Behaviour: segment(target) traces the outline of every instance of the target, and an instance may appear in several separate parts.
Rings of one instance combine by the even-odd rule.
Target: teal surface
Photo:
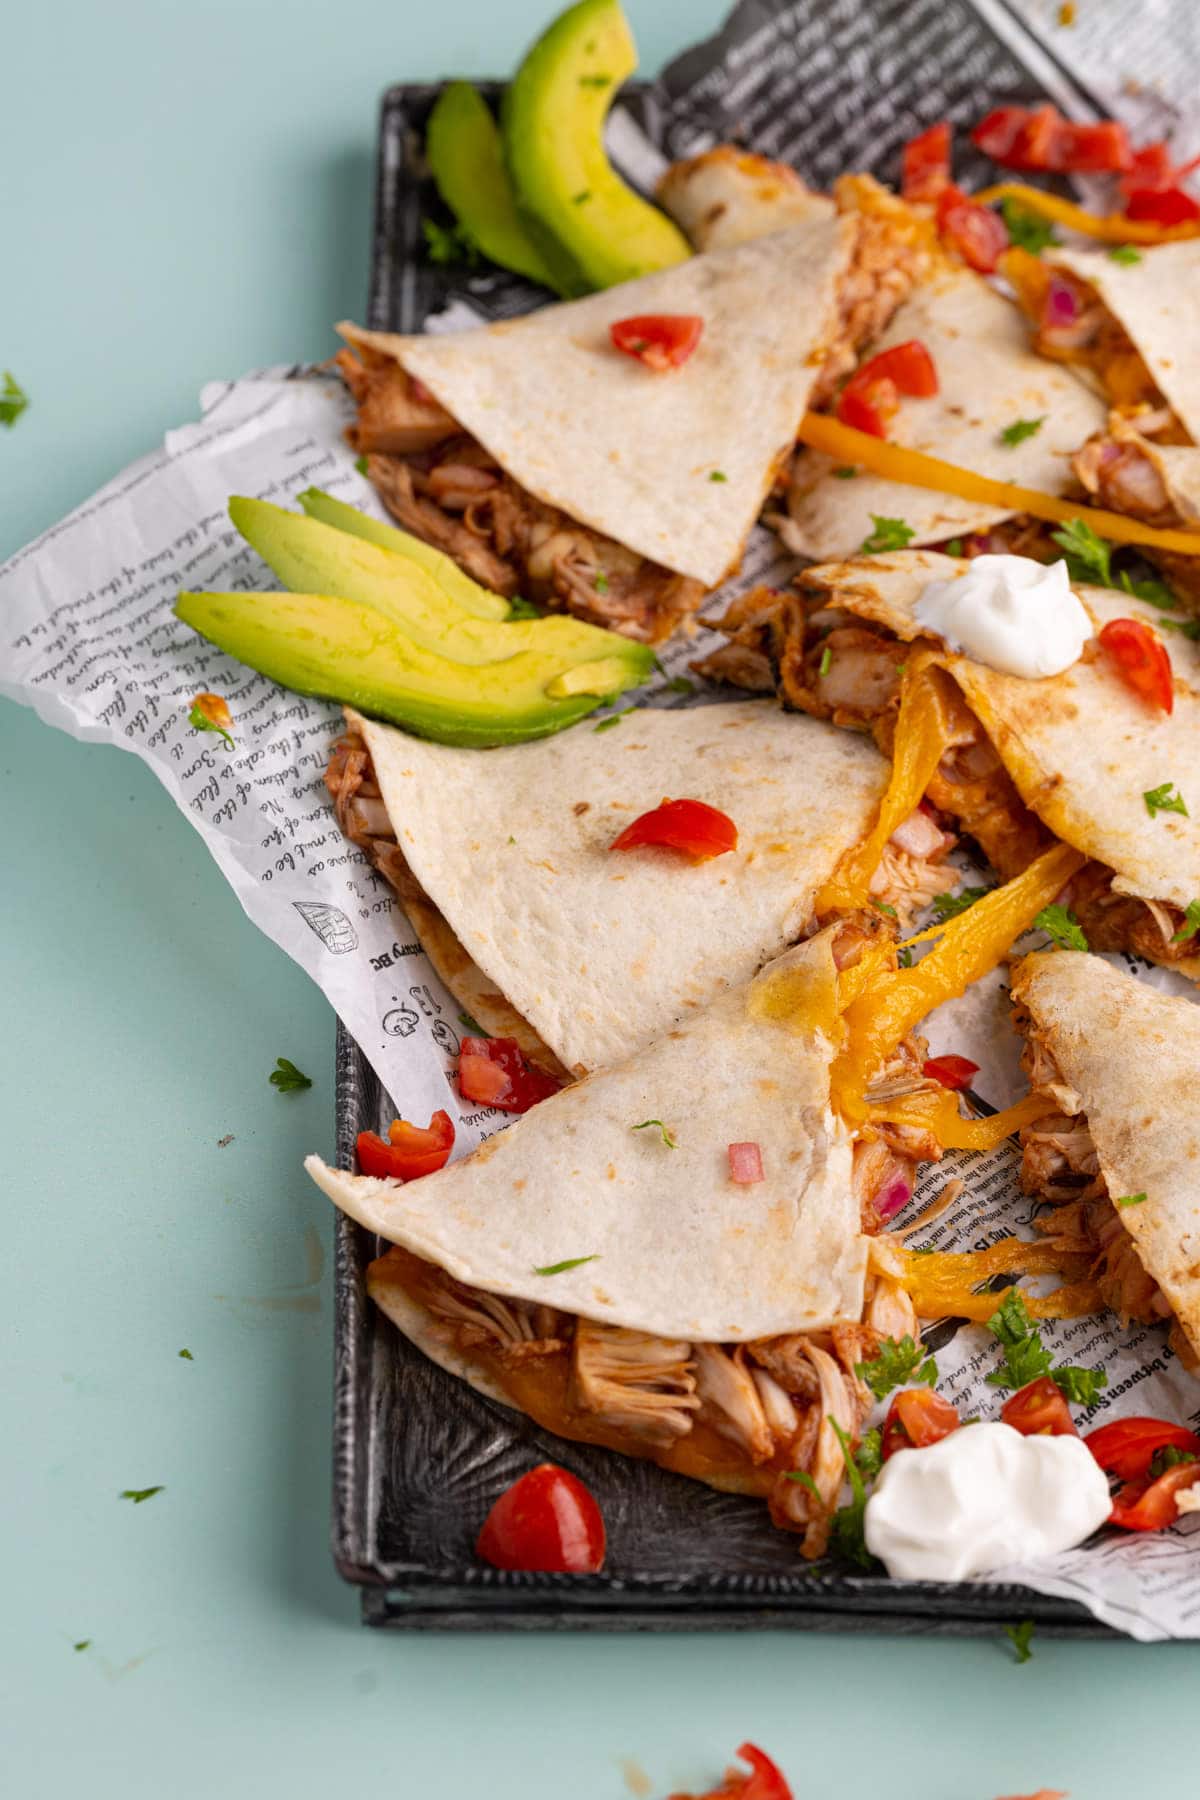
[[[420,1638],[366,1634],[328,1559],[331,1217],[298,1168],[304,1150],[332,1146],[332,1014],[304,976],[250,926],[201,845],[147,771],[128,754],[79,745],[0,702],[4,1194],[0,1689],[0,1792],[19,1800],[389,1795],[458,1800],[622,1800],[643,1769],[656,1796],[713,1781],[744,1736],[769,1748],[792,1775],[797,1799],[987,1800],[1053,1785],[1081,1800],[1121,1800],[1144,1785],[1195,1792],[1193,1700],[1200,1648],[1043,1644],[1018,1668],[1004,1644],[785,1635],[594,1639]],[[553,0],[307,4],[63,0],[22,10],[4,27],[1,358],[30,390],[32,410],[0,443],[0,552],[10,551],[189,415],[205,378],[328,351],[330,320],[360,310],[365,289],[376,99],[389,80],[508,69]],[[720,0],[631,0],[647,67],[716,22]],[[279,1097],[266,1075],[282,1053],[315,1078],[310,1093]],[[117,1495],[157,1484],[165,1490],[137,1506]]]

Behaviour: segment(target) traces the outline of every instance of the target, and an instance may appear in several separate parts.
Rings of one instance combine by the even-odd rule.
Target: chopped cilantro
[[[1153,789],[1143,792],[1143,797],[1149,816],[1154,817],[1161,812],[1169,812],[1189,816],[1186,804],[1174,784],[1168,781]]]
[[[594,726],[594,732],[600,732],[605,731],[616,726],[622,718],[637,710],[636,706],[630,706],[622,711],[609,715]]]
[[[600,594],[607,594],[609,590],[609,584],[606,572],[603,570],[598,570],[593,579],[593,587],[596,592]]]
[[[520,596],[515,596],[511,599],[508,620],[531,619],[537,619],[543,616],[540,610],[525,598]]]
[[[609,73],[586,74],[579,78],[579,86],[602,89],[611,85],[613,78]]]
[[[11,428],[29,405],[29,398],[19,385],[10,371],[4,371],[0,389],[0,423],[6,427]]]
[[[161,1484],[138,1490],[123,1490],[118,1497],[131,1501],[135,1504],[140,1504],[166,1489]]]
[[[295,1064],[285,1057],[279,1057],[275,1068],[268,1077],[270,1084],[282,1093],[300,1091],[312,1087],[312,1080],[299,1070]]]
[[[785,1479],[803,1485],[820,1504],[821,1499],[820,1492],[812,1475],[806,1471],[787,1471]]]
[[[76,1641],[73,1645],[74,1652],[82,1652],[87,1650],[91,1645],[93,1640],[89,1639]]]
[[[843,480],[853,479],[857,476],[858,470],[856,466],[847,465],[836,468],[832,471],[835,478]]]
[[[874,1559],[866,1546],[864,1525],[867,1496],[864,1480],[851,1451],[849,1439],[831,1415],[827,1418],[841,1446],[846,1476],[852,1495],[851,1503],[838,1509],[832,1521],[830,1539],[831,1546],[836,1554],[867,1569],[874,1566]]]
[[[458,1022],[470,1036],[480,1037],[487,1036],[476,1020],[466,1010],[457,1014]]]
[[[1196,936],[1200,929],[1200,901],[1193,901],[1188,904],[1182,926],[1171,938],[1171,943],[1180,943],[1185,942]]]
[[[1180,632],[1184,636],[1193,641],[1200,640],[1200,618],[1192,618],[1184,620],[1164,618],[1156,622],[1159,629],[1168,629]]]
[[[368,460],[366,455],[360,455],[355,460],[355,467],[358,472],[365,477],[368,472]]]
[[[874,1427],[864,1432],[855,1455],[855,1462],[864,1480],[873,1480],[879,1473],[882,1466],[882,1436],[880,1428]]]
[[[1053,541],[1065,551],[1070,580],[1105,586],[1114,586],[1111,571],[1111,546],[1097,535],[1085,521],[1077,518],[1067,522],[1062,528],[1052,534]]]
[[[872,1360],[855,1364],[855,1373],[871,1390],[877,1401],[881,1401],[894,1389],[915,1381],[933,1386],[938,1378],[937,1364],[933,1357],[926,1357],[924,1346],[915,1342],[911,1335],[906,1334],[898,1341],[888,1337],[881,1341],[877,1356]]]
[[[509,845],[515,845],[517,841],[515,836],[510,835],[507,841]]]
[[[533,1268],[532,1272],[536,1275],[542,1277],[554,1276],[599,1259],[599,1252],[588,1255],[566,1259],[552,1264]]]
[[[906,946],[900,946],[897,951],[897,959],[898,967],[906,969],[912,966],[912,950]]]
[[[178,1358],[191,1361],[194,1360],[193,1354],[189,1349],[183,1348],[178,1351]]]
[[[465,264],[469,267],[475,267],[480,259],[479,248],[467,230],[460,223],[447,227],[430,218],[425,218],[421,222],[429,262],[439,265]]]
[[[591,197],[591,190],[583,190],[572,196],[572,204],[576,205],[580,205],[588,201]]]
[[[1161,610],[1174,610],[1177,604],[1176,597],[1165,583],[1156,578],[1133,580],[1126,571],[1121,571],[1119,585],[1123,591],[1152,605]]]
[[[964,556],[965,547],[962,538],[955,538],[948,541],[945,546],[944,552],[947,556],[960,559]]]
[[[1001,212],[1011,243],[1035,255],[1048,246],[1059,242],[1051,224],[1039,215],[1011,199],[1006,198],[1001,203]]]
[[[1034,436],[1040,431],[1047,415],[1041,415],[1040,417],[1027,419],[1017,419],[1003,429],[1000,434],[1000,440],[1005,446],[1014,447]]]
[[[728,481],[728,477],[726,473],[720,470],[715,469],[709,472],[708,478],[709,482],[724,483]]]
[[[934,896],[932,904],[936,919],[941,923],[966,911],[991,890],[986,887],[968,886],[956,894],[945,892]]]
[[[907,525],[903,520],[872,514],[873,530],[860,546],[861,553],[875,554],[904,549],[915,534],[915,529]]]
[[[830,647],[827,643],[822,652],[817,673],[821,679],[827,676],[832,665],[833,655]]]
[[[1194,1463],[1198,1460],[1195,1454],[1174,1445],[1165,1445],[1156,1450],[1149,1464],[1148,1475],[1151,1481],[1156,1480],[1171,1468]]]
[[[1110,248],[1107,253],[1110,260],[1117,264],[1125,266],[1138,264],[1142,259],[1141,252],[1130,245],[1117,245]]]
[[[1102,1368],[1089,1368],[1073,1365],[1067,1365],[1051,1370],[1052,1378],[1070,1404],[1083,1408],[1088,1408],[1096,1404],[1099,1395],[1108,1385],[1107,1372]]]
[[[986,1377],[989,1384],[1018,1390],[1048,1374],[1068,1401],[1083,1408],[1093,1405],[1098,1395],[1107,1385],[1107,1375],[1103,1368],[1086,1368],[1075,1366],[1052,1367],[1052,1359],[1032,1321],[1020,1291],[1015,1286],[1009,1289],[997,1312],[987,1321],[987,1328],[999,1339],[1005,1350],[1005,1357],[1000,1367]]]
[[[660,1119],[648,1119],[632,1127],[633,1131],[639,1131],[654,1127],[659,1129],[662,1141],[665,1146],[673,1150],[678,1148],[677,1140],[672,1133]]]
[[[1057,949],[1086,952],[1089,948],[1088,941],[1075,916],[1068,908],[1056,903],[1043,908],[1036,916],[1033,926],[1047,933]]]
[[[897,912],[895,906],[872,899],[870,903],[877,910],[893,919],[897,918]]]
[[[1013,1625],[1004,1627],[1004,1634],[1011,1642],[1014,1649],[1016,1663],[1022,1664],[1032,1659],[1033,1652],[1030,1646],[1035,1627],[1033,1620],[1027,1619]]]
[[[696,691],[695,683],[685,676],[680,675],[670,678],[666,684],[668,692],[689,695]]]
[[[1122,1209],[1142,1204],[1147,1198],[1147,1192],[1141,1192],[1115,1198],[1115,1205]]]

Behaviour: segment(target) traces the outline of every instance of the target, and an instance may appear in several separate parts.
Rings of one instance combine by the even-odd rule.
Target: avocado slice
[[[356,601],[320,594],[183,592],[174,606],[176,616],[230,655],[292,690],[341,702],[437,742],[482,748],[543,737],[571,725],[601,703],[595,696],[551,699],[545,691],[556,665],[530,650],[503,663],[469,667],[419,649],[379,612]]]
[[[403,556],[419,566],[461,609],[480,618],[499,621],[509,618],[511,608],[508,601],[477,583],[450,557],[412,534],[373,518],[312,486],[298,495],[299,503],[308,516]]]
[[[495,622],[464,612],[416,563],[348,533],[264,501],[235,496],[228,505],[232,522],[289,588],[296,593],[335,594],[374,609],[402,631],[414,645],[454,664],[481,665],[510,662],[526,655],[538,657],[546,682],[577,665],[605,663],[608,674],[593,671],[610,694],[645,681],[653,667],[653,653],[647,646],[565,615]]]
[[[618,0],[580,0],[553,22],[529,51],[506,92],[502,108],[503,145],[518,208],[565,293],[577,294],[623,282],[683,261],[692,254],[690,245],[672,221],[628,186],[615,172],[604,149],[604,121],[621,82],[637,67],[636,47]]]
[[[493,263],[517,272],[542,285],[561,292],[556,276],[521,220],[503,156],[499,129],[485,100],[469,82],[450,82],[436,101],[426,126],[425,153],[440,195],[467,236]]]

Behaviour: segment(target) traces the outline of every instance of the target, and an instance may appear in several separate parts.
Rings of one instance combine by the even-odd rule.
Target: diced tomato
[[[1164,226],[1172,226],[1190,222],[1200,218],[1200,204],[1180,186],[1158,188],[1143,188],[1130,190],[1126,195],[1124,215],[1132,221],[1148,221]]]
[[[693,315],[663,314],[637,316],[615,322],[610,327],[610,338],[615,348],[639,360],[649,368],[662,373],[685,363],[700,343],[704,326],[703,318]]]
[[[978,1073],[979,1065],[960,1055],[949,1054],[925,1060],[921,1070],[925,1077],[935,1081],[944,1088],[959,1090],[966,1088],[974,1075]]]
[[[390,1126],[387,1141],[370,1131],[359,1133],[356,1142],[356,1154],[361,1173],[368,1176],[393,1178],[408,1181],[437,1171],[447,1163],[454,1143],[455,1131],[449,1115],[439,1108],[432,1116],[429,1126],[424,1129],[397,1118]]]
[[[1138,1415],[1115,1420],[1089,1433],[1084,1441],[1101,1468],[1127,1483],[1146,1476],[1156,1451],[1172,1448],[1200,1457],[1200,1436],[1186,1427],[1150,1416]]]
[[[1050,104],[1033,109],[1010,105],[992,110],[971,132],[972,140],[981,151],[1002,165],[1017,170],[1068,173],[1117,173],[1130,169],[1133,159],[1124,125],[1114,121],[1087,124],[1068,121]]]
[[[1167,649],[1156,632],[1143,621],[1123,618],[1107,622],[1098,635],[1099,644],[1112,660],[1120,677],[1131,690],[1149,704],[1168,714],[1172,713],[1174,701],[1172,667]]]
[[[1128,166],[1117,185],[1123,195],[1138,189],[1172,186],[1176,182],[1176,171],[1165,140],[1158,140],[1133,151]]]
[[[889,378],[867,376],[864,369],[853,375],[838,397],[836,415],[841,423],[879,438],[886,438],[888,426],[899,408],[899,395],[895,382]]]
[[[562,1084],[552,1075],[526,1060],[516,1039],[465,1036],[461,1042],[458,1071],[459,1091],[466,1100],[521,1114],[560,1089]]]
[[[1109,1522],[1125,1529],[1140,1531],[1157,1531],[1174,1522],[1179,1516],[1176,1501],[1176,1494],[1200,1480],[1200,1461],[1177,1464],[1151,1482],[1135,1481],[1125,1484],[1115,1496]]]
[[[891,379],[902,394],[915,397],[926,397],[938,394],[938,381],[935,366],[926,346],[919,340],[908,340],[877,353],[861,366],[858,374],[870,373]]]
[[[679,850],[698,863],[735,850],[738,842],[737,827],[728,815],[704,802],[692,799],[664,799],[658,807],[638,817],[618,835],[610,847],[614,851],[624,851],[643,846],[657,846]]]
[[[884,1462],[901,1449],[927,1447],[941,1440],[959,1427],[960,1421],[955,1407],[929,1387],[902,1390],[894,1396],[888,1410],[882,1432],[881,1451]]]
[[[1079,174],[1092,173],[1119,173],[1129,168],[1133,160],[1125,126],[1117,121],[1104,121],[1097,123],[1076,123],[1063,120],[1060,124],[1055,149],[1056,161],[1054,165],[1059,172]]]
[[[909,202],[935,202],[941,192],[950,182],[951,152],[951,127],[949,121],[940,121],[907,143],[902,152],[902,197]]]
[[[750,1764],[752,1773],[748,1774],[734,1767],[729,1768],[721,1785],[703,1796],[673,1795],[669,1800],[793,1800],[792,1790],[781,1772],[771,1759],[753,1744],[747,1742],[740,1745],[736,1753],[742,1761]]]
[[[728,1152],[731,1180],[737,1184],[748,1185],[760,1182],[765,1178],[761,1147],[756,1141],[729,1143]]]
[[[530,1470],[502,1493],[490,1510],[476,1542],[476,1554],[499,1569],[546,1572],[597,1573],[604,1567],[605,1529],[602,1514],[590,1490],[576,1477],[556,1464],[544,1463]]]
[[[1000,1419],[1023,1435],[1078,1436],[1077,1431],[1064,1395],[1050,1376],[1043,1376],[1028,1384],[1010,1397],[1001,1408]]]
[[[1009,247],[1010,239],[1002,218],[988,208],[971,200],[955,185],[946,188],[939,198],[936,219],[938,234],[956,249],[969,266],[982,273],[994,272],[1001,256]]]

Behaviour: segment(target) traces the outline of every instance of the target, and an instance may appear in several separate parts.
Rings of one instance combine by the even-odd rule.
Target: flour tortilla
[[[338,326],[347,341],[396,357],[527,492],[667,568],[714,587],[735,567],[780,462],[790,451],[835,320],[837,279],[850,260],[857,231],[856,221],[818,216],[784,232],[688,260],[658,274],[508,321],[464,332],[408,337]],[[682,367],[658,374],[611,346],[609,325],[628,317],[665,313],[699,315],[705,323],[701,344]]]
[[[1175,707],[1170,717],[1151,709],[1129,690],[1094,644],[1079,662],[1058,676],[1033,681],[1000,673],[968,657],[948,654],[944,662],[983,725],[1024,801],[1062,840],[1115,869],[1114,886],[1120,892],[1185,908],[1200,895],[1200,647],[1180,633],[1164,633],[1175,675]],[[926,551],[907,551],[827,565],[805,572],[804,583],[830,593],[838,607],[883,626],[904,641],[931,635],[915,622],[912,611],[927,582],[965,575],[971,564]],[[1164,615],[1122,591],[1081,585],[1075,589],[1098,631],[1112,618],[1138,618],[1159,629]],[[1176,783],[1190,807],[1190,817],[1168,811],[1150,815],[1143,794],[1168,782]],[[1199,956],[1175,966],[1200,975]]]
[[[829,1044],[754,1014],[741,987],[629,1060],[559,1091],[465,1157],[431,1176],[405,1184],[348,1174],[310,1156],[305,1166],[326,1195],[360,1224],[474,1287],[672,1338],[730,1343],[861,1317],[867,1248],[852,1183],[852,1144],[829,1108]],[[730,1181],[728,1145],[748,1141],[760,1145],[764,1181],[744,1187]],[[763,976],[832,959],[828,932],[779,958]],[[551,1277],[534,1271],[582,1255],[597,1259]],[[669,1147],[657,1126],[633,1129],[647,1119],[662,1119],[676,1143]]]
[[[1019,310],[970,270],[942,268],[911,294],[873,349],[884,349],[914,338],[926,344],[940,383],[936,397],[902,399],[888,439],[985,476],[1053,494],[1061,494],[1071,478],[1071,458],[1087,438],[1104,427],[1107,406],[1066,367],[1038,357],[1028,347],[1028,326]],[[836,477],[833,459],[805,450],[796,458],[786,520],[780,522],[781,536],[793,552],[818,560],[854,554],[873,530],[872,515],[903,520],[913,531],[913,545],[940,542],[969,531],[983,530],[1012,516],[1010,511],[889,481],[861,469],[852,479]],[[1044,419],[1039,431],[1015,446],[1005,445],[1000,434],[1017,420]]]
[[[1138,248],[1137,262],[1117,263],[1106,251],[1054,249],[1046,258],[1087,282],[1128,333],[1161,391],[1193,439],[1200,444],[1200,307],[1196,301],[1200,286],[1200,240],[1190,240]]]
[[[1200,1072],[1200,1006],[1188,999],[1165,995],[1095,956],[1079,954],[1030,955],[1014,968],[1012,998],[1028,1007],[1066,1083],[1077,1093],[1079,1111],[1085,1112],[1109,1194],[1114,1198],[1145,1193],[1143,1203],[1118,1209],[1119,1219],[1134,1241],[1142,1265],[1163,1290],[1194,1349],[1200,1354],[1200,1121],[1196,1101]]]
[[[810,925],[813,894],[870,826],[887,778],[887,764],[870,742],[819,721],[783,715],[771,701],[673,709],[642,708],[603,732],[585,728],[527,744],[483,752],[436,745],[349,713],[371,754],[381,795],[409,870],[462,949],[568,1069],[580,1074],[618,1061],[751,976]],[[668,849],[610,850],[621,829],[668,797],[699,799],[729,814],[739,830],[738,849],[700,864]]]

